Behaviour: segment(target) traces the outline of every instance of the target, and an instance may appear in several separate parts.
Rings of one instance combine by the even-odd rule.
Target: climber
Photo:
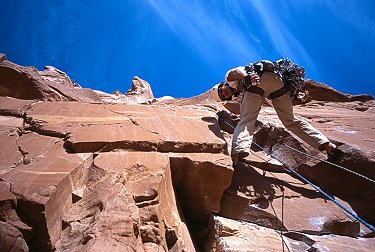
[[[285,127],[311,146],[327,153],[329,157],[336,153],[337,149],[336,145],[332,143],[320,132],[307,122],[294,117],[292,101],[288,90],[283,89],[284,83],[280,76],[272,71],[271,61],[261,61],[264,69],[270,69],[270,71],[263,71],[260,77],[256,72],[246,72],[245,67],[241,66],[231,69],[225,74],[225,82],[222,82],[214,87],[212,93],[214,99],[224,101],[231,100],[233,95],[242,94],[240,106],[240,119],[234,131],[232,138],[232,148],[231,155],[233,163],[242,162],[247,162],[246,157],[249,156],[250,147],[252,140],[252,136],[255,131],[255,123],[261,107],[262,100],[267,97],[271,98],[273,106],[276,111],[279,118]]]

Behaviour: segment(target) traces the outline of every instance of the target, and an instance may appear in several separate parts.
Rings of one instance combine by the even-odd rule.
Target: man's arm
[[[230,71],[227,77],[227,82],[239,80],[244,80],[244,78],[248,75],[243,67],[237,67]]]

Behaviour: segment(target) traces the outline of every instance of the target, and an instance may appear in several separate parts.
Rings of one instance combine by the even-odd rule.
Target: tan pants
[[[262,100],[270,94],[283,86],[283,83],[279,76],[270,72],[265,72],[260,79],[260,86],[265,92],[262,98],[259,94],[248,92],[244,92],[241,103],[240,120],[235,129],[233,134],[232,145],[232,155],[243,152],[249,153],[252,140],[252,136],[255,130],[255,125],[257,117],[261,108]],[[318,149],[320,145],[330,141],[320,132],[310,124],[303,120],[294,117],[292,101],[289,92],[281,96],[272,100],[273,105],[279,118],[285,127],[314,148]]]

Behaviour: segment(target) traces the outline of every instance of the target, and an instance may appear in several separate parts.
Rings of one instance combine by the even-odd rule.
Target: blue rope
[[[271,153],[253,141],[254,144],[263,151],[267,154],[281,163],[286,167],[286,169],[294,174],[299,178],[310,185],[338,206],[357,220],[368,228],[373,232],[375,232],[375,228],[371,225],[362,219],[357,215],[338,202],[331,196],[329,195],[317,186],[292,169],[282,161],[278,159]],[[225,120],[223,119],[224,122],[228,125],[234,129],[236,129],[234,127]]]

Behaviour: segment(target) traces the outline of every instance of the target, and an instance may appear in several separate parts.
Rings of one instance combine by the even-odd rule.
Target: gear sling
[[[304,68],[297,65],[292,62],[288,59],[282,59],[273,63],[269,61],[265,60],[260,61],[255,63],[251,63],[246,66],[245,71],[249,74],[254,71],[260,78],[265,71],[273,72],[281,77],[283,81],[284,86],[268,95],[268,98],[273,99],[277,98],[283,95],[289,91],[292,98],[296,97],[299,91],[303,88],[304,84],[303,76],[305,75]],[[248,76],[243,83],[245,90],[251,92],[256,93],[263,97],[264,94],[264,90],[257,86],[252,84],[250,76]]]

